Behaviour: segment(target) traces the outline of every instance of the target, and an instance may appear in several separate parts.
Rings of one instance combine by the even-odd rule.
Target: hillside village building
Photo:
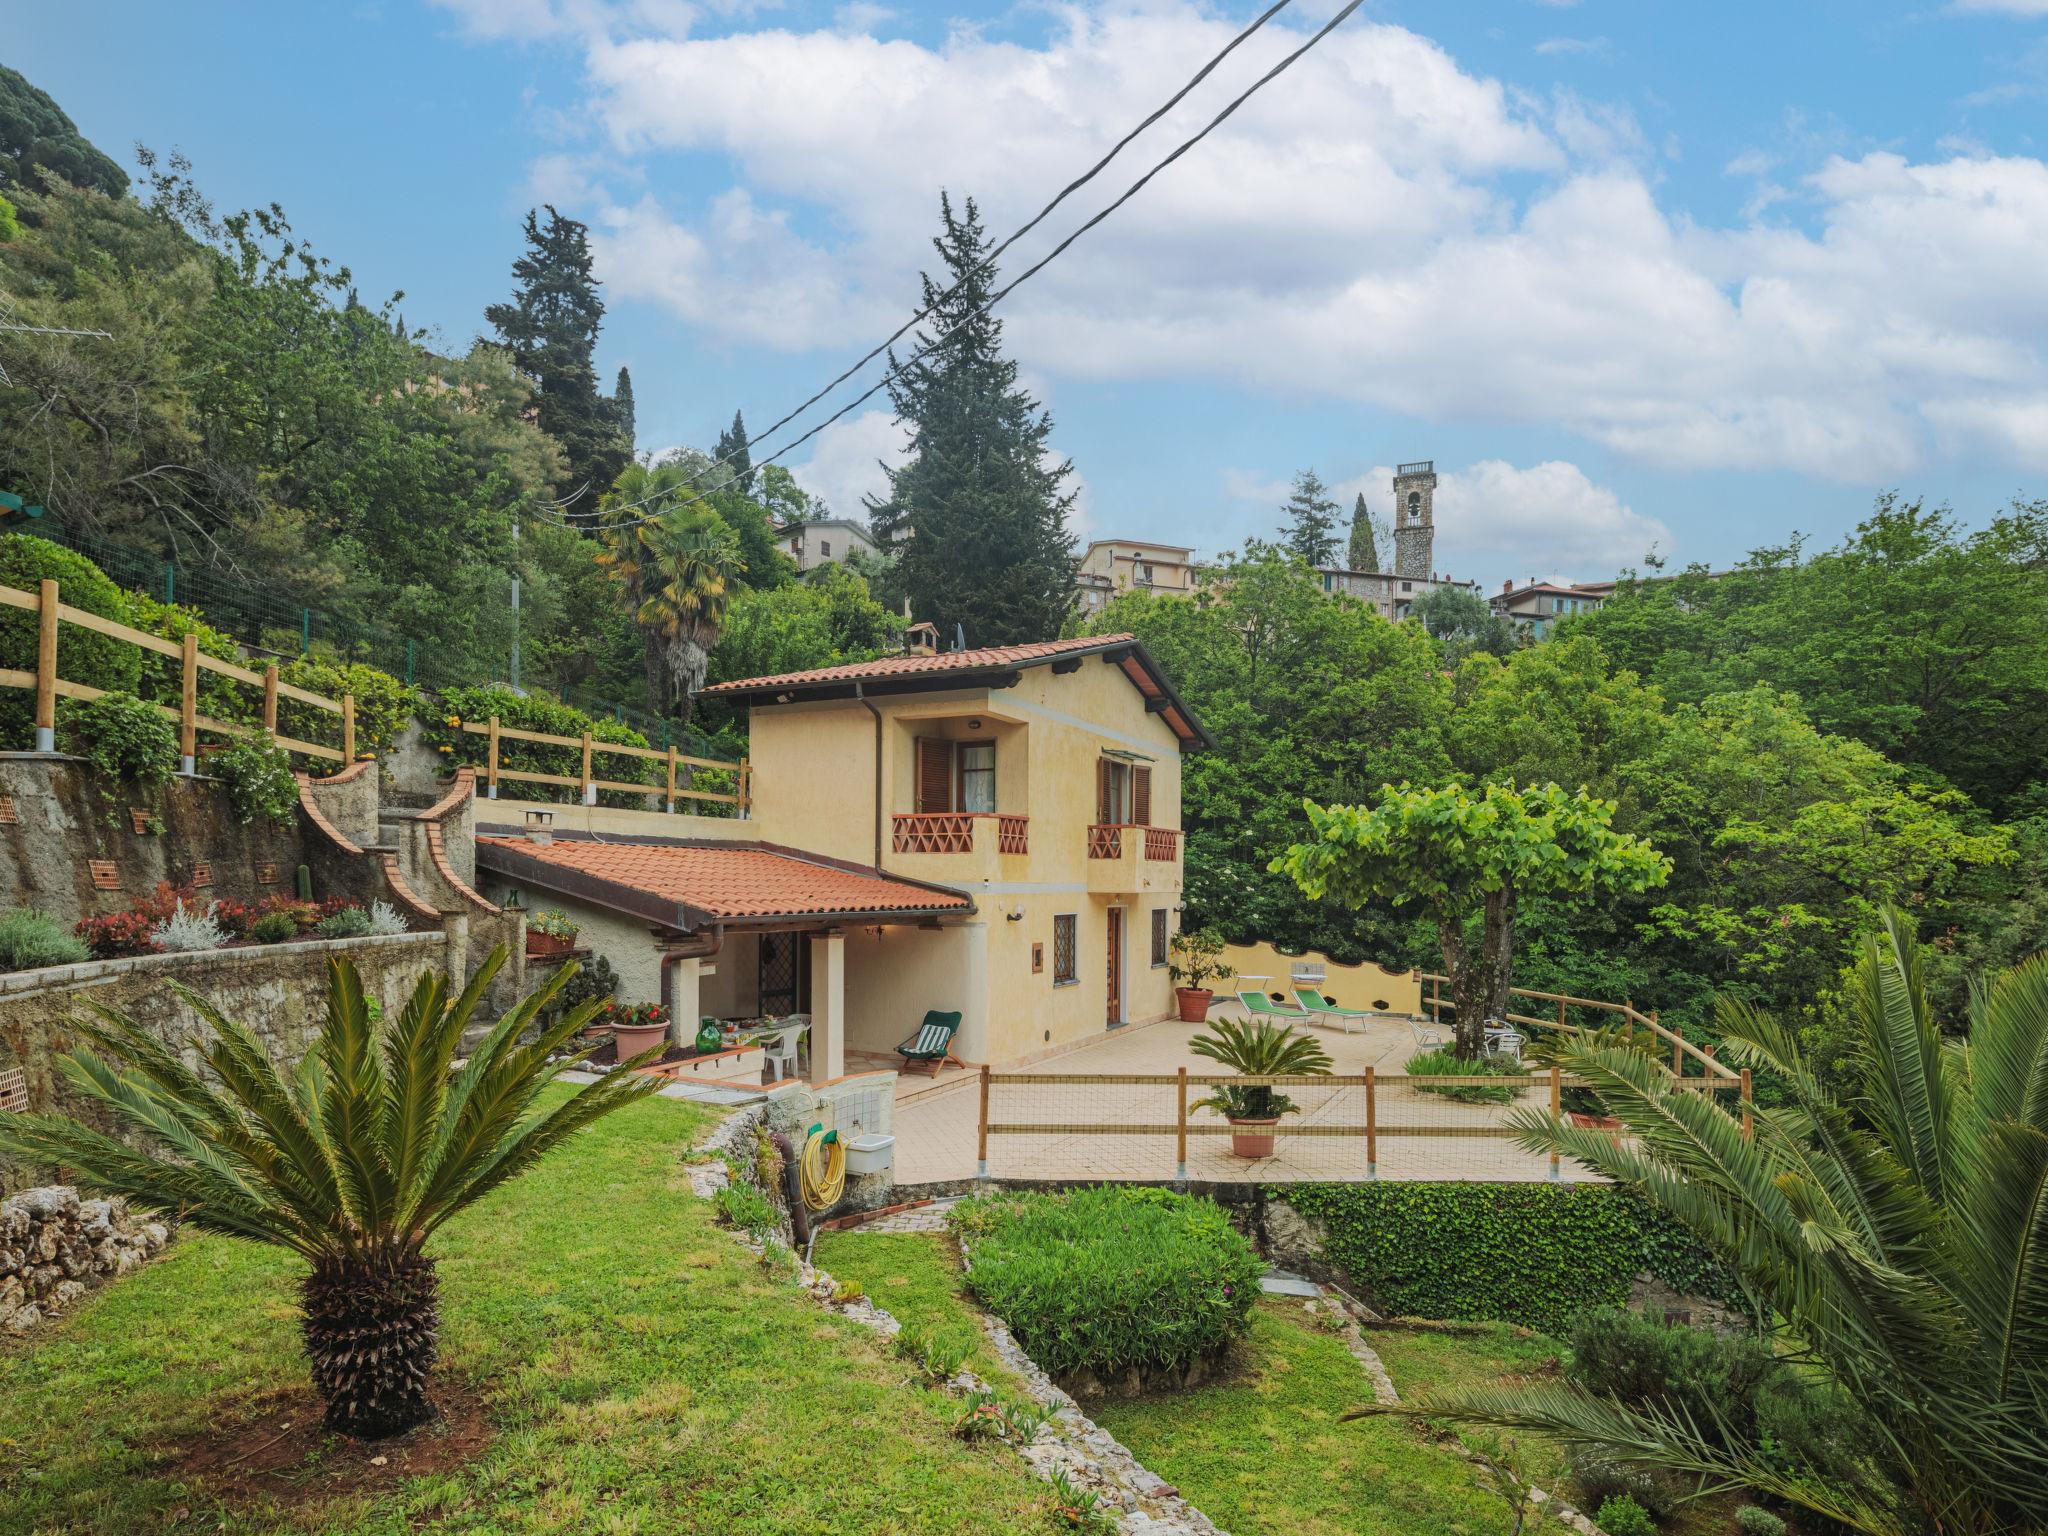
[[[1100,611],[1112,599],[1127,591],[1146,591],[1166,595],[1192,595],[1197,585],[1197,573],[1192,563],[1192,548],[1155,543],[1111,539],[1092,542],[1083,553],[1075,577],[1083,615]]]
[[[1614,588],[1611,582],[1592,587],[1538,581],[1533,579],[1517,588],[1511,579],[1504,583],[1501,591],[1489,597],[1489,605],[1495,613],[1508,619],[1532,639],[1544,639],[1560,619],[1570,614],[1596,611]]]
[[[658,817],[590,811],[587,832],[491,825],[492,802],[479,802],[476,865],[488,893],[565,910],[618,971],[622,1000],[666,1002],[674,1019],[809,1016],[814,1078],[835,1078],[859,1063],[894,1065],[894,1048],[934,1009],[962,1015],[954,1051],[968,1061],[1012,1065],[1059,1052],[1124,1024],[1165,1019],[1174,1007],[1165,963],[1181,900],[1181,755],[1211,745],[1205,732],[1134,636],[1111,636],[890,658],[723,684],[706,691],[749,709],[753,819]]]
[[[799,570],[807,572],[823,564],[843,561],[855,550],[872,555],[878,551],[869,529],[863,524],[852,520],[835,518],[803,521],[786,524],[776,530],[776,536],[782,548],[796,564]]]

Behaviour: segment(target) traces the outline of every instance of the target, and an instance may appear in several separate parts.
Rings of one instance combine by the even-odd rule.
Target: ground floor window
[[[1054,916],[1053,934],[1054,981],[1056,985],[1075,982],[1078,978],[1076,929],[1077,917],[1074,913]]]
[[[1151,964],[1156,967],[1167,965],[1169,957],[1169,911],[1164,908],[1156,908],[1151,915]]]

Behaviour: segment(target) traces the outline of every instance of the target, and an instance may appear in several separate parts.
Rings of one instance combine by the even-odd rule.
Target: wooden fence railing
[[[198,709],[199,673],[208,671],[261,690],[260,730],[289,752],[343,764],[356,761],[355,701],[349,693],[336,700],[282,681],[274,662],[259,671],[200,652],[194,633],[174,642],[62,602],[57,580],[43,579],[35,593],[0,585],[0,604],[38,615],[37,663],[34,672],[0,668],[0,686],[33,691],[37,751],[55,750],[55,707],[57,698],[97,699],[107,691],[61,676],[61,625],[68,624],[174,659],[181,664],[181,699],[177,709],[160,703],[153,706],[179,724],[180,755],[186,772],[196,767],[199,732],[234,737],[253,727],[203,716]],[[280,697],[340,716],[340,749],[278,734],[277,725]]]
[[[731,804],[742,817],[751,810],[751,761],[730,762],[685,755],[673,747],[661,749],[598,741],[587,730],[577,737],[530,731],[503,725],[496,715],[485,721],[460,721],[460,730],[487,738],[484,778],[487,796],[495,799],[501,780],[576,788],[585,804],[594,804],[598,790],[664,797],[671,811],[679,800]],[[574,776],[505,767],[501,761],[501,743],[510,741],[580,750],[580,773]],[[634,782],[596,777],[593,767],[599,754],[663,764],[665,777],[661,783]],[[732,794],[678,786],[692,767],[734,774]]]

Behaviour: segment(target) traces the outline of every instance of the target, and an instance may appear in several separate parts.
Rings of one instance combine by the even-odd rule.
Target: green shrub
[[[953,1218],[973,1238],[971,1285],[984,1302],[1013,1329],[1026,1349],[1051,1374],[1182,1368],[1213,1355],[1245,1332],[1265,1263],[1215,1202],[1149,1188],[1102,1186],[1055,1195],[1009,1194],[964,1201]]]
[[[175,775],[179,762],[177,727],[154,706],[127,693],[110,692],[96,699],[71,704],[63,715],[66,748],[87,758],[103,774],[144,784],[159,783]]]
[[[17,907],[0,915],[0,971],[14,972],[84,962],[92,957],[88,946],[47,915],[32,908]]]
[[[1613,1397],[1632,1407],[1660,1406],[1684,1414],[1711,1434],[1717,1424],[1734,1444],[1754,1441],[1758,1390],[1778,1367],[1767,1341],[1753,1333],[1717,1333],[1708,1329],[1669,1323],[1645,1313],[1624,1308],[1598,1308],[1579,1315],[1571,1329],[1570,1379],[1596,1394]]]
[[[47,540],[26,534],[0,534],[0,584],[35,594],[42,578],[56,579],[64,604],[124,623],[130,612],[122,590],[86,557]],[[130,643],[64,623],[59,632],[59,676],[105,691],[138,692],[142,652]],[[30,610],[0,606],[0,668],[35,672],[38,652],[38,615]],[[33,745],[34,706],[31,692],[0,688],[0,749],[26,749]]]
[[[483,723],[496,714],[502,726],[577,739],[588,728],[594,741],[645,747],[652,745],[644,735],[617,722],[591,716],[577,708],[541,695],[521,695],[496,684],[447,690],[435,706],[420,711],[425,739],[453,765],[469,765],[483,771],[488,751],[487,737],[461,729],[461,722]],[[581,771],[581,748],[500,739],[500,768],[578,777]],[[597,757],[592,764],[594,777],[665,788],[666,766],[654,760],[629,757]],[[526,783],[514,780],[500,791],[523,798],[574,803],[580,795],[576,786]],[[643,795],[601,790],[600,803],[645,809],[651,802]],[[729,793],[729,784],[701,782],[698,787]]]
[[[1742,1536],[1786,1536],[1786,1524],[1781,1518],[1757,1505],[1743,1505],[1736,1510],[1735,1523]]]
[[[1656,1526],[1649,1513],[1632,1497],[1624,1493],[1607,1498],[1600,1504],[1594,1521],[1609,1536],[1655,1536]]]
[[[285,942],[298,937],[300,929],[297,919],[288,911],[272,911],[256,919],[248,928],[248,936],[259,943],[270,944]]]
[[[1570,1471],[1573,1499],[1583,1509],[1595,1509],[1613,1498],[1627,1498],[1655,1519],[1668,1518],[1678,1507],[1689,1489],[1685,1481],[1673,1473],[1610,1459],[1601,1449],[1580,1446],[1570,1453]]]
[[[721,1218],[729,1225],[762,1239],[777,1228],[777,1215],[767,1199],[751,1184],[738,1177],[717,1192],[713,1202]]]
[[[1740,1288],[1685,1231],[1624,1189],[1598,1184],[1400,1182],[1286,1186],[1282,1198],[1325,1227],[1325,1254],[1385,1310],[1397,1315],[1514,1322],[1561,1334],[1585,1308],[1625,1304],[1636,1273],[1646,1270],[1684,1294],[1740,1302]]]
[[[345,693],[354,695],[357,751],[381,754],[388,751],[426,701],[422,693],[391,674],[360,662],[337,662],[303,657],[280,668],[281,680],[339,701]],[[279,730],[286,736],[339,748],[341,727],[339,715],[286,698],[280,700]]]
[[[200,654],[245,666],[236,638],[208,624],[198,609],[164,602],[140,590],[125,593],[131,625],[163,639],[180,642],[187,633],[195,635]],[[248,684],[201,667],[197,676],[197,712],[229,724],[254,724],[260,715],[260,692]],[[178,659],[143,650],[138,695],[144,699],[176,708],[182,701],[182,663]]]
[[[340,909],[322,918],[314,925],[313,932],[322,939],[343,939],[367,936],[372,930],[370,914],[360,907],[350,906]]]
[[[225,783],[237,818],[245,824],[261,818],[282,825],[291,823],[298,805],[298,786],[287,751],[265,738],[254,734],[242,737],[207,759],[206,772]]]
[[[1525,1077],[1530,1072],[1523,1063],[1504,1055],[1489,1055],[1470,1060],[1460,1060],[1449,1048],[1437,1048],[1414,1055],[1405,1063],[1404,1070],[1409,1078],[1432,1076],[1502,1076]],[[1447,1085],[1435,1086],[1415,1084],[1415,1091],[1439,1096],[1460,1103],[1513,1103],[1523,1090],[1523,1085]]]

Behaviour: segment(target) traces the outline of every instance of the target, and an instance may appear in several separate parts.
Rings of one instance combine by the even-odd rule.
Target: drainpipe
[[[686,941],[663,950],[660,957],[660,985],[662,1005],[670,1016],[672,1031],[675,1026],[673,964],[680,959],[691,958],[695,959],[714,958],[721,953],[725,936],[723,923],[713,923],[708,930],[701,931]]]
[[[856,697],[874,718],[874,846],[873,867],[878,875],[882,872],[884,802],[882,757],[883,739],[883,720],[878,710],[865,694],[863,684],[855,682]]]

